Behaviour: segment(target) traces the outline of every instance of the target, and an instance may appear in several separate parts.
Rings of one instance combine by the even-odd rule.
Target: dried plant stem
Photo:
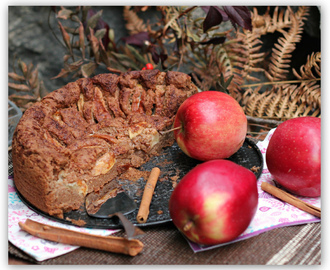
[[[184,11],[176,17],[172,18],[164,27],[163,32],[163,36],[165,36],[165,34],[170,25],[171,21],[177,20],[191,11],[197,7],[198,6],[193,6],[189,8]]]
[[[251,116],[246,115],[248,121],[253,123],[262,124],[268,124],[277,126],[283,122],[281,121],[276,120],[272,119],[269,119],[259,118]]]
[[[177,126],[179,127],[174,128],[164,131],[163,131],[158,132],[162,135],[167,134],[167,133],[183,128],[181,126]]]
[[[183,16],[191,11],[197,7],[198,6],[193,6],[187,9],[182,13],[179,15],[177,19],[181,18]]]
[[[256,132],[248,131],[247,134],[256,134],[257,135],[268,134],[268,131],[264,132]]]
[[[288,84],[297,83],[307,83],[313,81],[319,81],[322,79],[320,78],[313,78],[315,79],[303,80],[298,80],[282,81],[278,81],[264,82],[252,84],[246,84],[240,85],[241,88],[245,88],[252,87],[268,85]]]
[[[50,17],[52,12],[51,8],[50,8],[48,16],[48,26],[51,31],[53,35],[60,45],[64,48],[66,48],[65,46],[57,36],[54,31],[51,25],[50,21]]]
[[[257,124],[251,123],[249,123],[250,126],[254,126],[259,127],[266,129],[273,129],[271,127],[264,125]]]

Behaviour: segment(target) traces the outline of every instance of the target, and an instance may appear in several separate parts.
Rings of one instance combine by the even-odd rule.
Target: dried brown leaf
[[[61,7],[61,11],[60,9],[56,16],[58,18],[66,20],[69,18],[70,18],[70,17],[73,12],[70,10],[63,7]]]
[[[71,71],[64,68],[62,68],[60,72],[55,76],[50,79],[56,79],[62,77],[64,78],[68,76]]]
[[[28,101],[32,101],[36,99],[34,96],[27,94],[23,95],[13,94],[9,96],[9,99],[15,101],[18,99],[26,100]]]
[[[25,77],[17,74],[18,73],[10,72],[8,74],[9,78],[14,79],[12,80],[23,82],[25,81]]]
[[[103,10],[100,10],[91,17],[88,19],[87,24],[87,29],[94,29],[96,27],[99,20],[102,16]]]
[[[26,77],[28,69],[26,63],[22,62],[24,61],[18,60],[18,65],[22,72],[25,77]]]
[[[32,89],[36,88],[38,84],[39,80],[38,79],[38,72],[37,68],[31,72],[31,75],[29,79],[29,84]]]
[[[58,22],[62,36],[64,42],[66,46],[70,52],[70,54],[72,54],[71,41],[70,35],[67,32],[64,28],[62,24],[58,20]]]
[[[85,64],[81,66],[81,72],[83,76],[83,77],[87,78],[91,76],[94,72],[97,66],[97,64],[92,62]]]
[[[40,98],[42,98],[46,96],[48,93],[49,95],[49,92],[46,88],[43,81],[40,81],[39,86],[39,90]]]
[[[9,99],[10,100],[14,102],[20,109],[23,112],[28,108],[32,106],[35,102],[40,100],[40,98],[36,98],[30,95],[19,95],[13,94],[8,97]]]
[[[17,91],[21,91],[26,92],[31,91],[31,88],[28,86],[24,84],[18,84],[9,82],[8,85],[11,89],[13,89]]]
[[[99,50],[100,54],[100,61],[102,61],[108,68],[110,65],[110,60],[108,55],[106,51],[102,42],[100,42]]]
[[[85,59],[85,40],[84,27],[82,23],[80,21],[79,32],[79,46],[81,50],[82,54],[82,59]]]
[[[100,44],[99,40],[95,37],[94,32],[92,28],[89,28],[90,32],[90,43],[95,59],[95,60],[98,64],[99,60],[99,44]]]

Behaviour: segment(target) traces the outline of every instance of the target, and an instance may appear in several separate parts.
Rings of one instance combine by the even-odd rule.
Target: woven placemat
[[[8,176],[13,176],[13,169],[12,156],[12,152],[10,151],[8,151]]]

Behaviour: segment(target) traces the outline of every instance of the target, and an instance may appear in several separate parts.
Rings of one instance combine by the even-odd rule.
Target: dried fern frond
[[[263,100],[267,99],[267,92],[261,93],[260,92],[261,87],[259,87],[254,90],[251,89],[251,88],[245,93],[249,92],[249,97],[245,100],[244,104],[246,104],[244,109],[246,114],[252,116],[258,116],[263,114],[261,113],[256,111],[256,109],[260,108],[260,104],[262,103],[269,104]],[[270,99],[272,98],[270,95]]]
[[[253,90],[250,89],[250,96],[246,100],[246,104],[244,108],[247,115],[248,115],[260,118],[266,118],[277,119],[283,121],[288,120],[286,119],[302,116],[313,116],[317,117],[320,116],[321,110],[321,94],[319,85],[316,84],[312,85],[302,84],[299,86],[286,84],[288,85],[275,85],[268,91],[260,93],[260,87]]]
[[[17,71],[14,64],[14,71],[8,73],[9,80],[8,87],[12,89],[16,92],[7,97],[12,101],[23,111],[24,111],[36,102],[41,100],[48,92],[44,85],[43,81],[39,77],[38,66],[34,67],[33,63],[27,64],[19,58],[17,62],[18,67]]]
[[[174,30],[177,38],[182,38],[182,34],[183,36],[185,33],[182,28],[182,26],[178,24],[178,19],[180,15],[181,15],[185,8],[183,7],[181,7],[169,6],[165,8],[165,21],[167,22],[164,27],[163,30],[163,35],[165,36],[166,31],[170,28]],[[174,42],[176,40],[173,36],[173,38],[172,42]]]
[[[319,84],[315,81],[311,81],[307,82],[302,82],[302,83],[299,89],[301,91],[296,94],[299,95],[301,100],[306,103],[310,105],[314,108],[321,108],[321,89]]]
[[[302,20],[306,20],[308,19],[307,16],[308,18],[310,8],[306,6],[299,6],[298,10],[295,12],[295,16],[300,19]]]
[[[233,97],[238,101],[240,101],[242,97],[239,86],[243,83],[244,79],[241,75],[242,70],[248,61],[248,56],[245,47],[242,43],[240,39],[236,39],[224,43],[219,49],[217,53],[217,60],[219,64],[219,68],[225,79],[226,80],[232,77],[231,83],[228,87],[229,94]]]
[[[253,32],[258,35],[260,36],[264,35],[268,33],[273,33],[276,31],[282,30],[282,29],[290,27],[291,23],[290,11],[288,10],[280,10],[279,12],[279,6],[275,7],[272,17],[270,14],[270,7],[268,7],[266,13],[262,15],[259,15],[258,12],[257,8],[253,8],[252,18]]]
[[[147,27],[142,19],[140,18],[139,17],[135,11],[136,10],[132,10],[130,6],[125,6],[123,12],[123,16],[126,21],[126,23],[125,25],[130,35],[136,34],[138,33],[147,31]]]
[[[244,30],[242,32],[238,30],[234,39],[229,34],[227,35],[228,41],[224,43],[218,51],[217,56],[219,63],[219,70],[224,74],[225,80],[233,76],[232,82],[228,88],[229,92],[239,103],[243,97],[243,92],[240,86],[245,82],[251,81],[256,82],[261,80],[254,76],[253,73],[264,72],[264,69],[260,67],[260,63],[264,62],[265,54],[266,53],[260,52],[262,42],[259,38],[259,36],[252,31]]]
[[[309,56],[308,56],[306,64],[300,67],[300,74],[294,69],[293,68],[293,73],[298,79],[303,80],[317,79],[316,75],[318,75],[320,79],[321,75],[320,67],[321,61],[321,52],[314,53],[314,52]]]
[[[292,23],[289,32],[281,31],[284,35],[278,39],[278,43],[274,44],[275,48],[273,48],[272,53],[270,60],[269,71],[264,72],[270,81],[275,81],[286,80],[289,72],[292,54],[296,47],[296,43],[299,43],[301,39],[301,35],[303,31],[303,27],[304,23],[303,21],[304,17],[295,16],[295,14],[289,7],[287,9],[291,11],[290,15]]]
[[[265,54],[264,52],[260,52],[261,46],[262,48],[262,43],[258,35],[257,35],[253,32],[245,30],[242,31],[244,32],[239,32],[238,31],[237,36],[241,41],[242,39],[243,44],[245,47],[247,58],[246,64],[244,65],[244,69],[242,72],[242,76],[245,80],[246,81],[260,81],[260,79],[251,75],[254,72],[265,72],[263,71],[265,70],[258,65],[264,61]]]

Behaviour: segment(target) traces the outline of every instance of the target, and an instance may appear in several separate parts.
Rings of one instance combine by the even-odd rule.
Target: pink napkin
[[[14,186],[13,179],[9,177],[8,180],[8,240],[14,245],[38,261],[42,261],[65,254],[79,248],[79,246],[73,246],[50,241],[35,237],[20,229],[18,222],[24,222],[28,218],[38,222],[58,227],[97,235],[106,236],[118,231],[119,230],[92,229],[63,224],[49,219],[36,213],[26,206],[20,199],[17,194]]]

